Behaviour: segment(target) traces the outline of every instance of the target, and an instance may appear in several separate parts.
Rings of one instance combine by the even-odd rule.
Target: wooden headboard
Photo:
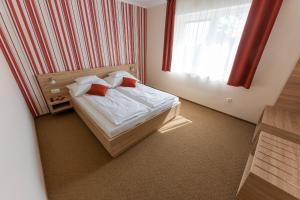
[[[75,79],[82,76],[91,75],[96,75],[101,78],[107,76],[110,72],[122,70],[130,72],[132,75],[137,76],[137,69],[135,64],[127,64],[129,65],[110,66],[98,68],[90,69],[86,69],[73,71],[69,71],[54,73],[50,73],[36,76],[44,96],[46,100],[51,99],[49,98],[59,95],[57,94],[53,94],[51,93],[51,89],[55,89],[59,88],[60,90],[59,96],[60,95],[66,95],[68,94],[68,90],[66,87],[66,85],[73,83]],[[49,81],[50,78],[53,78],[56,82],[56,84],[51,84]]]

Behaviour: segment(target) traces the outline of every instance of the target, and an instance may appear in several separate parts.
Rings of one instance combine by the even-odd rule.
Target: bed
[[[150,119],[175,106],[179,103],[178,99],[173,99],[172,101],[168,101],[153,109],[148,108],[148,112],[139,115],[130,119],[129,119],[122,123],[117,125],[110,121],[101,111],[97,111],[97,109],[95,105],[94,105],[88,100],[87,95],[82,95],[84,96],[72,96],[72,100],[73,104],[76,104],[89,115],[105,133],[108,137],[112,138],[118,135],[131,129],[140,124],[145,122]],[[109,89],[112,90],[116,90],[114,89]]]
[[[91,97],[84,95],[76,97],[71,95],[71,104],[76,112],[106,149],[112,157],[116,157],[150,134],[156,131],[166,123],[176,117],[180,111],[180,103],[178,98],[171,95],[174,98],[166,98],[164,101],[157,104],[158,99],[166,93],[152,89],[142,84],[138,84],[138,87],[132,90],[126,92],[123,88],[119,87],[115,89],[110,89],[108,97],[115,98],[132,99],[144,111],[142,112],[132,113],[132,117],[130,117],[124,121],[120,118],[113,122],[108,117],[114,112],[103,112],[103,110],[97,110],[97,104],[99,103],[98,108],[103,105],[104,99]],[[72,83],[75,78],[86,75],[96,75],[102,78],[106,76],[112,71],[125,70],[136,76],[135,65],[120,65],[122,66],[107,67],[95,69],[70,72],[63,72],[52,74],[43,75],[43,77],[38,77],[39,82],[44,93],[50,88],[46,81],[50,77],[54,78],[62,88],[63,91],[68,92],[65,88],[66,85]],[[154,91],[155,95],[147,101],[141,101],[141,99],[148,100],[147,95]],[[115,112],[123,112],[118,106],[112,109],[120,109]],[[141,89],[145,89],[145,93],[140,93]],[[158,95],[155,91],[159,93]]]
[[[159,106],[151,109],[146,113],[128,120],[125,122],[118,125],[114,124],[104,116],[101,112],[97,112],[96,108],[83,96],[78,97],[73,97],[72,102],[73,106],[77,113],[87,125],[98,139],[103,145],[110,154],[114,157],[118,156],[120,154],[148,135],[157,130],[163,125],[174,118],[179,114],[180,104],[177,98],[172,101],[167,101]],[[116,88],[111,90],[117,90]]]

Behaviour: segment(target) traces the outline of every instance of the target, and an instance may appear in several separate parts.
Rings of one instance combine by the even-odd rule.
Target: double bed
[[[180,104],[178,97],[172,95],[149,87],[138,82],[135,88],[123,87],[120,86],[109,90],[104,97],[85,94],[79,96],[71,95],[71,104],[77,113],[110,154],[111,156],[116,157],[141,140],[158,129],[167,122],[173,119],[179,114]],[[125,70],[135,75],[134,70],[132,70],[133,65],[124,65],[113,67],[107,67],[96,69],[91,73],[89,69],[86,74],[83,70],[72,72],[65,72],[50,74],[57,79],[63,79],[61,85],[63,88],[68,84],[72,83],[76,77],[92,74],[102,78],[112,71]],[[49,77],[38,77],[43,93],[46,93],[45,88],[49,88],[49,86],[43,88],[44,80]],[[66,73],[73,73],[68,77]],[[67,80],[62,77],[67,77]],[[49,74],[42,76],[49,76]]]
[[[113,138],[121,133],[133,128],[139,124],[143,123],[150,119],[175,106],[179,103],[178,97],[171,98],[158,104],[153,108],[146,106],[138,101],[138,97],[130,97],[118,91],[122,87],[119,87],[115,89],[109,89],[108,96],[113,98],[104,97],[100,97],[88,95],[84,95],[76,97],[71,95],[72,97],[72,103],[77,105],[83,110],[98,124],[108,137]],[[106,116],[105,111],[100,109],[106,107],[111,113],[107,114],[112,116]],[[133,111],[137,108],[141,108],[142,111],[136,114],[129,111]],[[129,99],[134,105],[126,103],[125,99]],[[115,119],[115,121],[120,121],[122,122],[116,123],[111,122]],[[100,103],[100,104],[93,102],[94,99]],[[141,84],[138,84],[142,87],[148,87]],[[134,88],[130,88],[130,90],[137,90]],[[109,120],[108,118],[114,118],[113,120]],[[126,111],[125,115],[122,111]],[[119,114],[115,117],[114,114]]]

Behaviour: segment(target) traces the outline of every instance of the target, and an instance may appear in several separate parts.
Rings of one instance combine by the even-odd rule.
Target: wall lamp
[[[52,77],[51,76],[48,80],[49,83],[53,85],[56,84],[56,80]]]

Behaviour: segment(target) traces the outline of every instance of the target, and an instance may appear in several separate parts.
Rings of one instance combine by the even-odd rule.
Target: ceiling
[[[148,8],[156,6],[162,4],[166,3],[166,0],[119,0],[121,1],[136,5],[141,7]]]

